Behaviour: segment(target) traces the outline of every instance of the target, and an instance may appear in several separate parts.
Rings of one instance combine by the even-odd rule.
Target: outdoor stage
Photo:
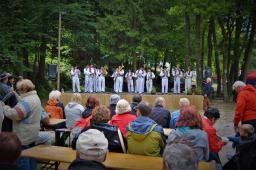
[[[191,103],[192,104],[196,106],[198,110],[203,110],[203,96],[199,95],[178,95],[170,94],[166,95],[156,94],[157,95],[142,94],[142,100],[145,101],[146,101],[153,105],[156,98],[156,97],[161,96],[165,98],[167,107],[171,111],[173,111],[179,108],[179,99],[185,97],[189,99]],[[83,99],[83,103],[84,105],[86,101],[89,96],[96,96],[99,100],[101,105],[109,105],[109,99],[112,94],[113,93],[94,93],[90,94],[86,93],[81,93]],[[62,93],[61,100],[65,106],[70,100],[73,93]],[[121,98],[123,98],[130,102],[132,101],[132,96],[133,98],[134,93],[130,94],[131,93],[120,93]]]

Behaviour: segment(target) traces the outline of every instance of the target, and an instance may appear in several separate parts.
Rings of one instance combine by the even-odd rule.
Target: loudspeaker
[[[55,81],[57,78],[57,64],[49,64],[48,67],[48,75],[49,79]]]

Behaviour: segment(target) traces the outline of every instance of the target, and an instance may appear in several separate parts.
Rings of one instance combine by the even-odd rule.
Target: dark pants
[[[17,162],[17,170],[36,170],[36,160],[31,158],[24,158],[22,157],[18,159]],[[33,147],[34,145],[35,147],[35,143],[31,143],[33,144],[26,145],[22,145],[22,150],[28,149]]]

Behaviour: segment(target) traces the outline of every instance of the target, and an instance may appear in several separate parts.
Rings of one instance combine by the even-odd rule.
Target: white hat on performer
[[[123,99],[122,99],[120,100],[119,100],[116,106],[116,112],[117,114],[121,114],[131,112],[131,109],[130,105],[127,100]]]

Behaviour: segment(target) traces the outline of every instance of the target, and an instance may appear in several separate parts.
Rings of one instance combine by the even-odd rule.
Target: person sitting
[[[175,144],[167,145],[166,147],[163,154],[163,166],[162,170],[197,170],[198,168],[198,164],[195,153],[192,148],[185,144],[179,143],[173,143]]]
[[[150,118],[151,110],[151,108],[148,103],[144,102],[141,102],[138,106],[136,111],[137,115],[137,119],[130,123],[129,124],[127,128],[127,132],[126,136],[128,145],[128,153],[135,154],[151,156],[160,156],[165,145],[164,133],[163,130],[162,126],[159,126],[155,121]]]
[[[109,109],[105,106],[97,106],[97,107],[93,109],[92,114],[91,122],[90,126],[86,127],[87,128],[82,129],[81,133],[75,136],[73,140],[72,141],[72,148],[75,149],[76,147],[76,142],[80,134],[86,131],[89,129],[96,129],[104,133],[105,137],[107,138],[109,143],[108,148],[110,152],[124,152],[124,146],[122,146],[121,142],[123,142],[123,138],[121,133],[120,131],[121,136],[119,136],[118,132],[118,128],[115,126],[108,124],[108,122],[110,119],[110,113]]]
[[[124,137],[125,135],[126,137],[126,128],[128,124],[136,119],[136,116],[130,114],[131,110],[131,108],[127,100],[123,99],[122,99],[118,101],[116,108],[116,112],[117,114],[113,116],[109,123],[114,126],[117,126],[121,131]]]
[[[16,162],[20,155],[22,150],[20,141],[16,134],[12,132],[4,132],[0,133],[0,169],[3,170],[15,170],[17,169]]]
[[[101,163],[105,161],[107,155],[108,149],[108,141],[105,137],[103,133],[96,129],[90,129],[86,131],[79,135],[79,137],[77,141],[76,153],[76,158],[70,165],[68,169],[71,170],[107,170],[107,168]]]
[[[181,107],[180,115],[179,119],[176,124],[176,129],[171,131],[169,135],[167,140],[167,144],[170,144],[176,141],[182,140],[190,144],[190,145],[194,150],[195,151],[197,160],[200,161],[202,160],[207,161],[209,158],[209,150],[208,139],[207,135],[202,129],[202,122],[201,117],[194,106],[187,106],[182,108]]]
[[[34,84],[29,80],[27,79],[23,79],[17,83],[17,89],[21,96],[21,101],[17,103],[17,105],[13,108],[10,107],[5,105],[3,108],[4,112],[4,115],[12,120],[13,120],[13,132],[15,132],[19,138],[22,144],[22,150],[27,149],[32,147],[35,146],[35,142],[37,141],[40,128],[40,120],[41,102],[38,96],[36,91],[34,90],[35,88]],[[18,168],[25,170],[31,168],[36,168],[36,165],[34,160],[30,158],[20,158],[17,164]]]
[[[116,112],[116,107],[117,103],[120,99],[120,96],[116,94],[114,94],[110,96],[110,104],[108,108],[110,109],[111,113],[111,117],[115,115],[116,114],[115,110]]]
[[[65,117],[63,108],[61,106],[60,100],[61,92],[58,91],[58,90],[54,90],[50,92],[49,97],[49,101],[48,99],[46,106],[45,105],[45,110],[48,114],[49,113],[50,118],[59,119],[64,119]]]
[[[164,128],[168,128],[169,127],[170,117],[170,113],[168,109],[166,107],[166,103],[164,98],[162,97],[157,97],[155,101],[155,106],[152,110],[152,114],[151,118],[159,125],[160,125]]]
[[[136,114],[138,104],[142,101],[142,96],[139,94],[135,94],[132,99],[131,108],[132,109],[131,114],[136,115],[134,116],[138,116]]]
[[[203,130],[207,133],[208,137],[209,146],[210,154],[209,160],[215,160],[217,164],[220,164],[221,166],[221,162],[218,153],[227,142],[220,139],[217,135],[216,129],[213,126],[220,117],[220,114],[218,109],[214,108],[209,108],[207,111],[206,110],[202,119],[203,125]]]
[[[180,109],[177,110],[171,113],[171,117],[169,125],[169,127],[173,129],[173,127],[174,129],[177,121],[178,121],[180,114],[180,110],[182,107],[189,106],[190,104],[190,103],[189,99],[185,98],[180,98],[179,103]]]
[[[67,128],[73,128],[75,124],[75,122],[79,120],[82,116],[82,112],[83,113],[85,109],[84,108],[81,104],[82,102],[82,98],[80,94],[78,93],[73,93],[71,100],[66,106],[65,109],[66,125]]]

